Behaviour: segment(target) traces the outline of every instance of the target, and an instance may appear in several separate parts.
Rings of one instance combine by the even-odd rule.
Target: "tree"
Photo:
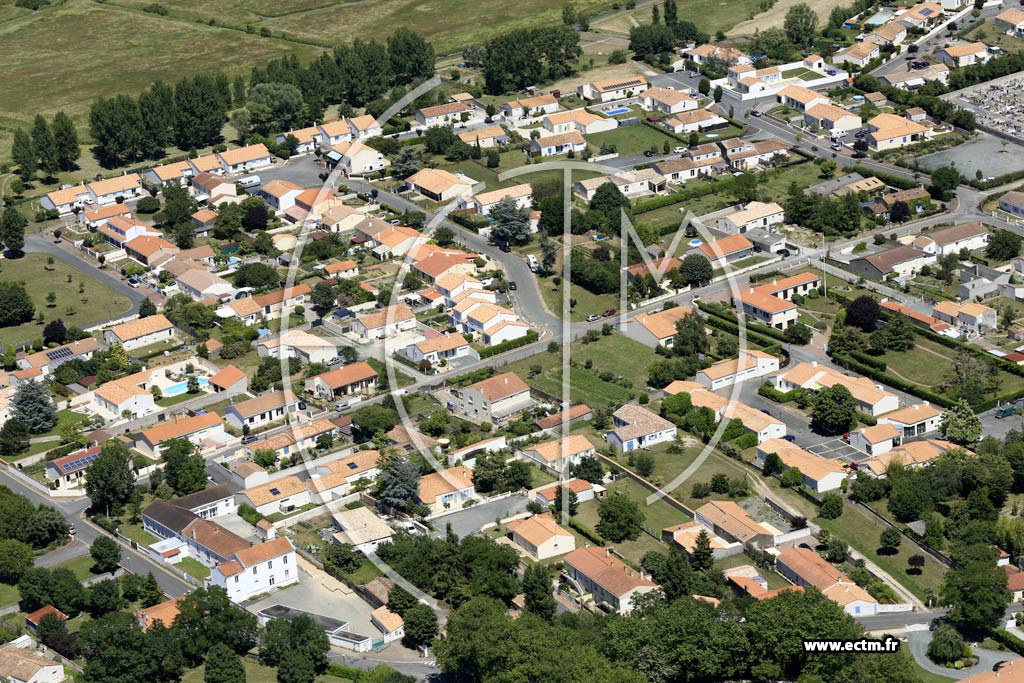
[[[849,556],[849,546],[843,541],[837,537],[831,537],[826,545],[825,558],[828,561],[836,564],[845,562]]]
[[[406,456],[401,454],[396,454],[388,457],[380,468],[380,474],[378,478],[378,490],[379,498],[383,504],[402,510],[408,510],[418,496],[420,475],[418,467]]]
[[[958,171],[953,166],[946,166],[935,169],[931,174],[931,184],[928,189],[930,194],[935,198],[943,201],[947,201],[952,198],[952,194],[955,189],[960,183],[962,179]]]
[[[88,591],[88,611],[96,619],[106,614],[120,610],[127,606],[127,602],[121,595],[118,582],[112,579],[108,579],[93,584]]]
[[[8,204],[0,218],[0,239],[14,258],[20,257],[24,247],[24,233],[28,223],[27,219],[12,205]],[[25,286],[18,283],[2,283],[11,286]],[[0,324],[2,324],[2,317],[0,317]]]
[[[57,147],[48,123],[41,114],[36,114],[31,134],[33,150],[40,170],[42,170],[47,178],[53,178],[60,168]]]
[[[986,255],[991,259],[998,261],[1007,261],[1019,255],[1021,250],[1022,242],[1022,238],[1015,233],[1005,230],[996,230],[990,234],[990,238],[986,250]]]
[[[311,304],[313,309],[321,319],[337,305],[337,299],[333,287],[325,282],[321,282],[314,286],[311,295]]]
[[[663,5],[664,23],[669,26],[674,26],[678,20],[678,10],[676,0],[664,0]]]
[[[28,430],[22,422],[15,418],[9,418],[0,428],[0,455],[10,456],[17,455],[29,449],[30,442]]]
[[[358,409],[352,413],[352,422],[362,436],[370,437],[379,432],[387,432],[397,424],[399,420],[398,412],[393,409],[382,405],[370,405]]]
[[[769,453],[765,456],[762,470],[763,476],[771,476],[784,471],[785,467],[780,457],[777,453]]]
[[[240,657],[226,645],[218,643],[211,648],[207,656],[205,664],[204,683],[245,683],[246,679],[245,671]],[[270,623],[276,623],[277,619]]]
[[[860,329],[865,332],[871,332],[876,329],[878,320],[881,318],[881,309],[876,299],[868,295],[863,295],[858,297],[846,305],[845,309],[846,313],[846,324],[851,325]]]
[[[634,540],[639,537],[645,516],[635,501],[634,502],[628,495],[608,495],[599,503],[598,512],[599,520],[596,531],[605,538],[614,542],[620,542],[624,540]]]
[[[888,527],[880,533],[880,547],[890,552],[890,554],[895,554],[896,549],[899,547],[902,541],[902,536],[896,528]]]
[[[948,619],[960,632],[973,637],[983,636],[992,628],[998,626],[1011,597],[1007,587],[1007,575],[993,560],[985,557],[985,553],[976,553],[979,557],[958,568],[947,571],[940,593],[941,603],[949,605]]]
[[[979,357],[963,347],[955,353],[947,374],[947,383],[950,394],[959,400],[963,399],[973,406],[982,402],[998,389],[1000,382],[998,374],[998,370],[993,361]]]
[[[690,565],[694,570],[703,572],[710,570],[713,566],[713,553],[710,536],[705,529],[701,529],[696,538],[694,549],[691,554],[689,560]]]
[[[405,640],[413,647],[428,646],[438,634],[438,625],[436,613],[429,607],[420,603],[407,610],[403,618],[405,625]]]
[[[85,486],[86,492],[91,501],[93,511],[111,515],[119,514],[123,505],[131,499],[134,489],[135,478],[132,468],[130,453],[124,445],[119,442],[111,442],[104,446],[96,460],[91,464],[87,472]]]
[[[843,509],[843,499],[838,493],[825,493],[822,497],[822,503],[818,514],[825,519],[837,519],[842,515]]]
[[[11,585],[17,584],[25,573],[34,565],[34,552],[32,547],[20,541],[12,539],[0,539],[0,582]]]
[[[63,344],[66,340],[67,334],[67,330],[62,320],[58,318],[47,324],[44,328],[42,336],[42,340],[44,344]]]
[[[585,480],[593,484],[601,484],[604,480],[604,468],[600,460],[593,456],[584,456],[574,465],[570,467],[570,472],[572,476]]]
[[[288,650],[284,655],[278,667],[277,678],[277,683],[313,683],[315,679],[315,672],[311,662],[299,652]]]
[[[489,215],[493,220],[491,234],[494,241],[507,243],[513,245],[521,245],[527,243],[530,237],[530,220],[528,208],[518,206],[516,198],[506,197],[495,204],[492,208]]]
[[[784,20],[784,30],[789,41],[804,48],[812,45],[817,33],[818,19],[816,12],[806,3],[801,3],[789,8]]]
[[[89,128],[92,139],[96,142],[95,152],[102,164],[110,169],[137,157],[141,151],[145,134],[142,117],[136,100],[129,95],[117,95],[111,98],[99,98],[92,103],[89,115]],[[193,145],[188,145],[182,149],[190,149]]]
[[[547,567],[539,564],[528,565],[523,575],[522,584],[525,601],[525,610],[537,615],[546,621],[551,621],[556,613],[556,602],[552,594],[552,587],[550,575]]]
[[[909,205],[904,201],[901,200],[894,203],[890,210],[890,220],[894,223],[902,223],[907,221],[911,215],[911,211]]]
[[[698,84],[698,90],[701,95],[707,96],[711,91],[711,87],[710,80],[706,78],[701,78]]]
[[[61,619],[54,613],[48,613],[41,618],[36,629],[36,635],[41,643],[67,657],[73,658],[76,653],[74,636],[68,632],[65,620]]]
[[[389,64],[394,82],[399,85],[412,82],[424,78],[428,78],[434,74],[434,66],[435,58],[433,46],[417,33],[406,28],[400,27],[388,38],[387,47]]]
[[[713,279],[713,268],[709,260],[704,256],[700,254],[688,254],[682,261],[679,268],[680,277],[690,286],[697,286],[708,283]]]
[[[232,603],[223,589],[215,585],[205,588],[197,588],[179,601],[179,614],[175,619],[174,630],[178,632],[182,650],[187,661],[194,665],[198,665],[215,644],[222,643],[238,654],[244,654],[256,645],[259,626],[256,616],[249,613]]]
[[[197,452],[196,446],[186,438],[177,438],[166,441],[161,444],[161,452],[165,463],[164,472],[167,484],[179,495],[187,495],[202,490],[206,485],[205,459]]]
[[[941,624],[934,632],[926,651],[927,657],[937,664],[943,665],[958,661],[964,656],[964,641],[961,635],[953,628],[946,624]]]
[[[841,434],[849,430],[856,423],[857,403],[848,389],[840,383],[819,391],[812,401],[812,427],[816,430],[826,434]]]
[[[733,184],[733,193],[738,202],[745,203],[751,202],[758,199],[758,189],[759,177],[755,174],[749,171],[744,171],[742,175],[735,177]]]
[[[790,344],[804,345],[810,342],[813,336],[813,330],[807,324],[800,322],[796,322],[788,327],[784,333],[786,339]]]
[[[52,131],[57,153],[58,162],[62,170],[69,171],[73,170],[80,155],[79,141],[76,128],[70,117],[62,111],[58,111],[53,120]]]
[[[975,443],[980,439],[982,431],[982,425],[981,421],[970,406],[964,399],[959,399],[955,405],[944,412],[940,422],[940,430],[945,438],[960,446],[967,446]]]
[[[142,318],[149,317],[157,313],[157,309],[154,303],[150,299],[146,298],[140,303],[139,310],[139,317]]]
[[[94,562],[94,569],[96,573],[103,573],[114,572],[117,568],[121,559],[121,549],[117,542],[106,536],[99,536],[90,547],[90,554]]]
[[[561,513],[564,509],[570,517],[577,515],[579,503],[577,493],[568,487],[563,487],[560,483],[556,487],[556,492],[554,504],[554,508],[556,512]],[[562,499],[567,493],[567,500]]]
[[[647,478],[653,473],[655,464],[653,456],[648,453],[641,452],[634,456],[633,459],[634,468],[641,477]]]
[[[400,616],[404,616],[404,614],[418,603],[415,597],[401,586],[396,584],[389,590],[387,604],[388,609]]]
[[[785,29],[772,27],[761,31],[755,38],[751,46],[752,50],[765,55],[769,58],[775,60],[786,60],[792,55],[794,48],[787,35]]]
[[[32,380],[19,383],[11,402],[13,406],[12,416],[24,424],[30,433],[37,434],[49,431],[57,424],[57,408],[50,396],[47,387],[39,382]]]
[[[18,167],[18,175],[21,180],[26,183],[30,182],[33,177],[37,166],[36,161],[36,154],[30,135],[20,128],[16,128],[14,132],[11,155],[13,160]]]
[[[798,467],[790,467],[783,472],[780,477],[780,482],[783,487],[790,488],[797,488],[803,484],[803,476]]]
[[[251,287],[259,291],[265,291],[277,287],[280,283],[280,277],[276,269],[263,263],[251,263],[240,266],[236,272],[234,281],[236,286],[241,287]]]

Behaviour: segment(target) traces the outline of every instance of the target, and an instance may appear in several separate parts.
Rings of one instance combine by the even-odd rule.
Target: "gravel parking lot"
[[[1024,143],[1017,145],[987,133],[982,132],[962,144],[945,150],[922,156],[917,159],[922,168],[929,170],[952,165],[965,177],[974,178],[978,170],[986,177],[993,177],[1024,170]]]

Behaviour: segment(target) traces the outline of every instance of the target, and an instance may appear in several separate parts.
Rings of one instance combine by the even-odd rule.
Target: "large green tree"
[[[813,428],[826,434],[841,434],[852,428],[856,422],[857,404],[849,390],[841,384],[837,384],[822,390],[813,398],[811,415]]]
[[[25,229],[28,224],[27,219],[13,205],[8,205],[0,218],[0,239],[12,257],[18,258],[23,254]],[[2,317],[0,317],[0,325],[2,325]],[[24,288],[23,284],[19,286]]]
[[[205,460],[192,442],[185,438],[178,438],[162,442],[161,447],[161,453],[165,462],[164,473],[168,485],[179,495],[187,495],[203,489],[206,483]]]
[[[438,634],[438,625],[436,613],[428,606],[420,603],[407,610],[403,618],[405,622],[405,640],[413,647],[429,646]]]
[[[58,159],[61,169],[65,171],[74,170],[81,153],[77,130],[71,118],[62,110],[57,112],[53,119],[52,130],[57,150]]]
[[[818,17],[815,11],[806,3],[800,3],[788,9],[784,21],[784,30],[788,39],[793,43],[802,47],[810,46],[815,39],[818,25]]]
[[[980,439],[982,431],[982,422],[966,400],[960,398],[954,406],[946,410],[942,415],[940,423],[940,430],[947,439],[960,446],[967,446],[975,443]]]
[[[514,245],[521,245],[527,243],[530,238],[530,218],[528,208],[518,206],[516,198],[506,197],[495,204],[492,208],[489,215],[493,222],[491,229],[491,235],[493,240]]]
[[[204,683],[246,683],[246,674],[240,657],[225,644],[216,644],[210,650],[206,658],[204,674]]]
[[[994,553],[985,548],[985,552],[974,553],[973,559],[960,567],[947,571],[940,593],[942,603],[951,606],[947,618],[961,632],[974,638],[981,638],[993,628],[997,627],[1012,596],[1007,589],[1007,573],[994,562]]]
[[[135,477],[132,467],[131,456],[127,448],[119,442],[110,442],[102,448],[100,455],[90,466],[86,475],[85,490],[91,502],[92,511],[109,515],[118,515],[123,506],[131,500],[134,490]]]
[[[554,617],[557,605],[552,593],[552,585],[548,567],[540,564],[535,564],[527,567],[524,573],[522,581],[526,610],[548,621]]]
[[[24,182],[29,182],[33,177],[37,167],[37,158],[31,137],[27,132],[20,128],[16,128],[14,132],[11,154],[13,161],[18,167],[18,176]]]
[[[634,540],[640,536],[645,516],[638,504],[627,495],[621,494],[613,494],[605,497],[599,505],[598,510],[599,521],[596,530],[605,538],[614,542],[620,542],[626,540]]]
[[[98,573],[104,573],[116,571],[121,559],[121,549],[118,543],[111,538],[106,536],[99,536],[90,547],[90,554],[93,560],[95,569]]]
[[[37,434],[49,431],[57,424],[57,409],[47,387],[43,383],[34,381],[20,382],[11,401],[13,406],[12,415],[24,424],[30,433]]]
[[[38,164],[39,169],[45,174],[46,178],[53,178],[60,169],[60,161],[57,146],[48,122],[41,114],[36,114],[31,134],[33,148]]]

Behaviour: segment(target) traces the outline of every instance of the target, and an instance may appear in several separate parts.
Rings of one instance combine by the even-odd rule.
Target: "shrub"
[[[137,202],[136,209],[140,214],[153,214],[160,210],[160,201],[155,197],[148,196],[142,198]]]

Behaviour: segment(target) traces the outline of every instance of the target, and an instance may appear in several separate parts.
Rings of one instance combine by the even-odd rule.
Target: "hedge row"
[[[752,432],[748,432],[738,437],[732,441],[733,445],[740,450],[745,450],[757,446],[758,440],[758,435]]]
[[[796,388],[786,392],[783,392],[774,387],[770,382],[766,382],[758,388],[758,394],[762,396],[778,403],[786,403],[797,400],[799,396],[806,393],[806,390],[802,388]]]
[[[877,426],[877,418],[859,411],[856,413],[856,417],[859,422],[868,426]]]
[[[909,189],[921,186],[919,182],[889,173],[872,169],[867,169],[859,164],[855,164],[852,170],[860,173],[866,177],[874,176],[881,180],[887,185],[904,189]]]
[[[849,353],[854,359],[871,366],[882,372],[887,371],[887,363],[879,358],[858,350],[854,350]]]
[[[963,344],[943,335],[940,335],[930,330],[914,326],[914,329],[917,334],[949,348],[958,350],[963,349],[973,354],[979,358],[990,362],[995,361],[996,365],[1002,370],[1020,377],[1024,377],[1024,367],[1019,366],[1015,363],[1003,359],[987,352],[978,347]]]
[[[991,637],[1017,654],[1024,656],[1024,641],[1011,633],[1002,628],[994,628],[991,633]]]
[[[514,339],[489,347],[479,350],[479,358],[483,359],[517,348],[533,343],[539,339],[539,334],[534,330],[529,330],[524,336]]]
[[[770,337],[785,343],[789,342],[784,332],[756,322],[747,321],[746,326],[748,336],[752,333]],[[738,325],[738,320],[736,316],[730,312],[716,306],[709,305],[702,302],[698,302],[698,307],[703,311],[709,315],[717,317]]]
[[[778,354],[781,350],[781,345],[774,341],[766,337],[759,335],[748,330],[747,333],[747,339],[748,343],[759,347],[767,353]],[[720,318],[712,317],[708,317],[705,322],[709,326],[728,332],[739,337],[739,328],[737,324]]]
[[[1024,178],[1024,171],[1017,171],[996,177],[991,180],[987,180],[979,181],[975,179],[966,180],[967,184],[981,190],[987,190]]]
[[[569,522],[570,527],[575,530],[590,541],[603,548],[606,544],[605,539],[594,531],[581,523],[574,518],[570,517]]]

